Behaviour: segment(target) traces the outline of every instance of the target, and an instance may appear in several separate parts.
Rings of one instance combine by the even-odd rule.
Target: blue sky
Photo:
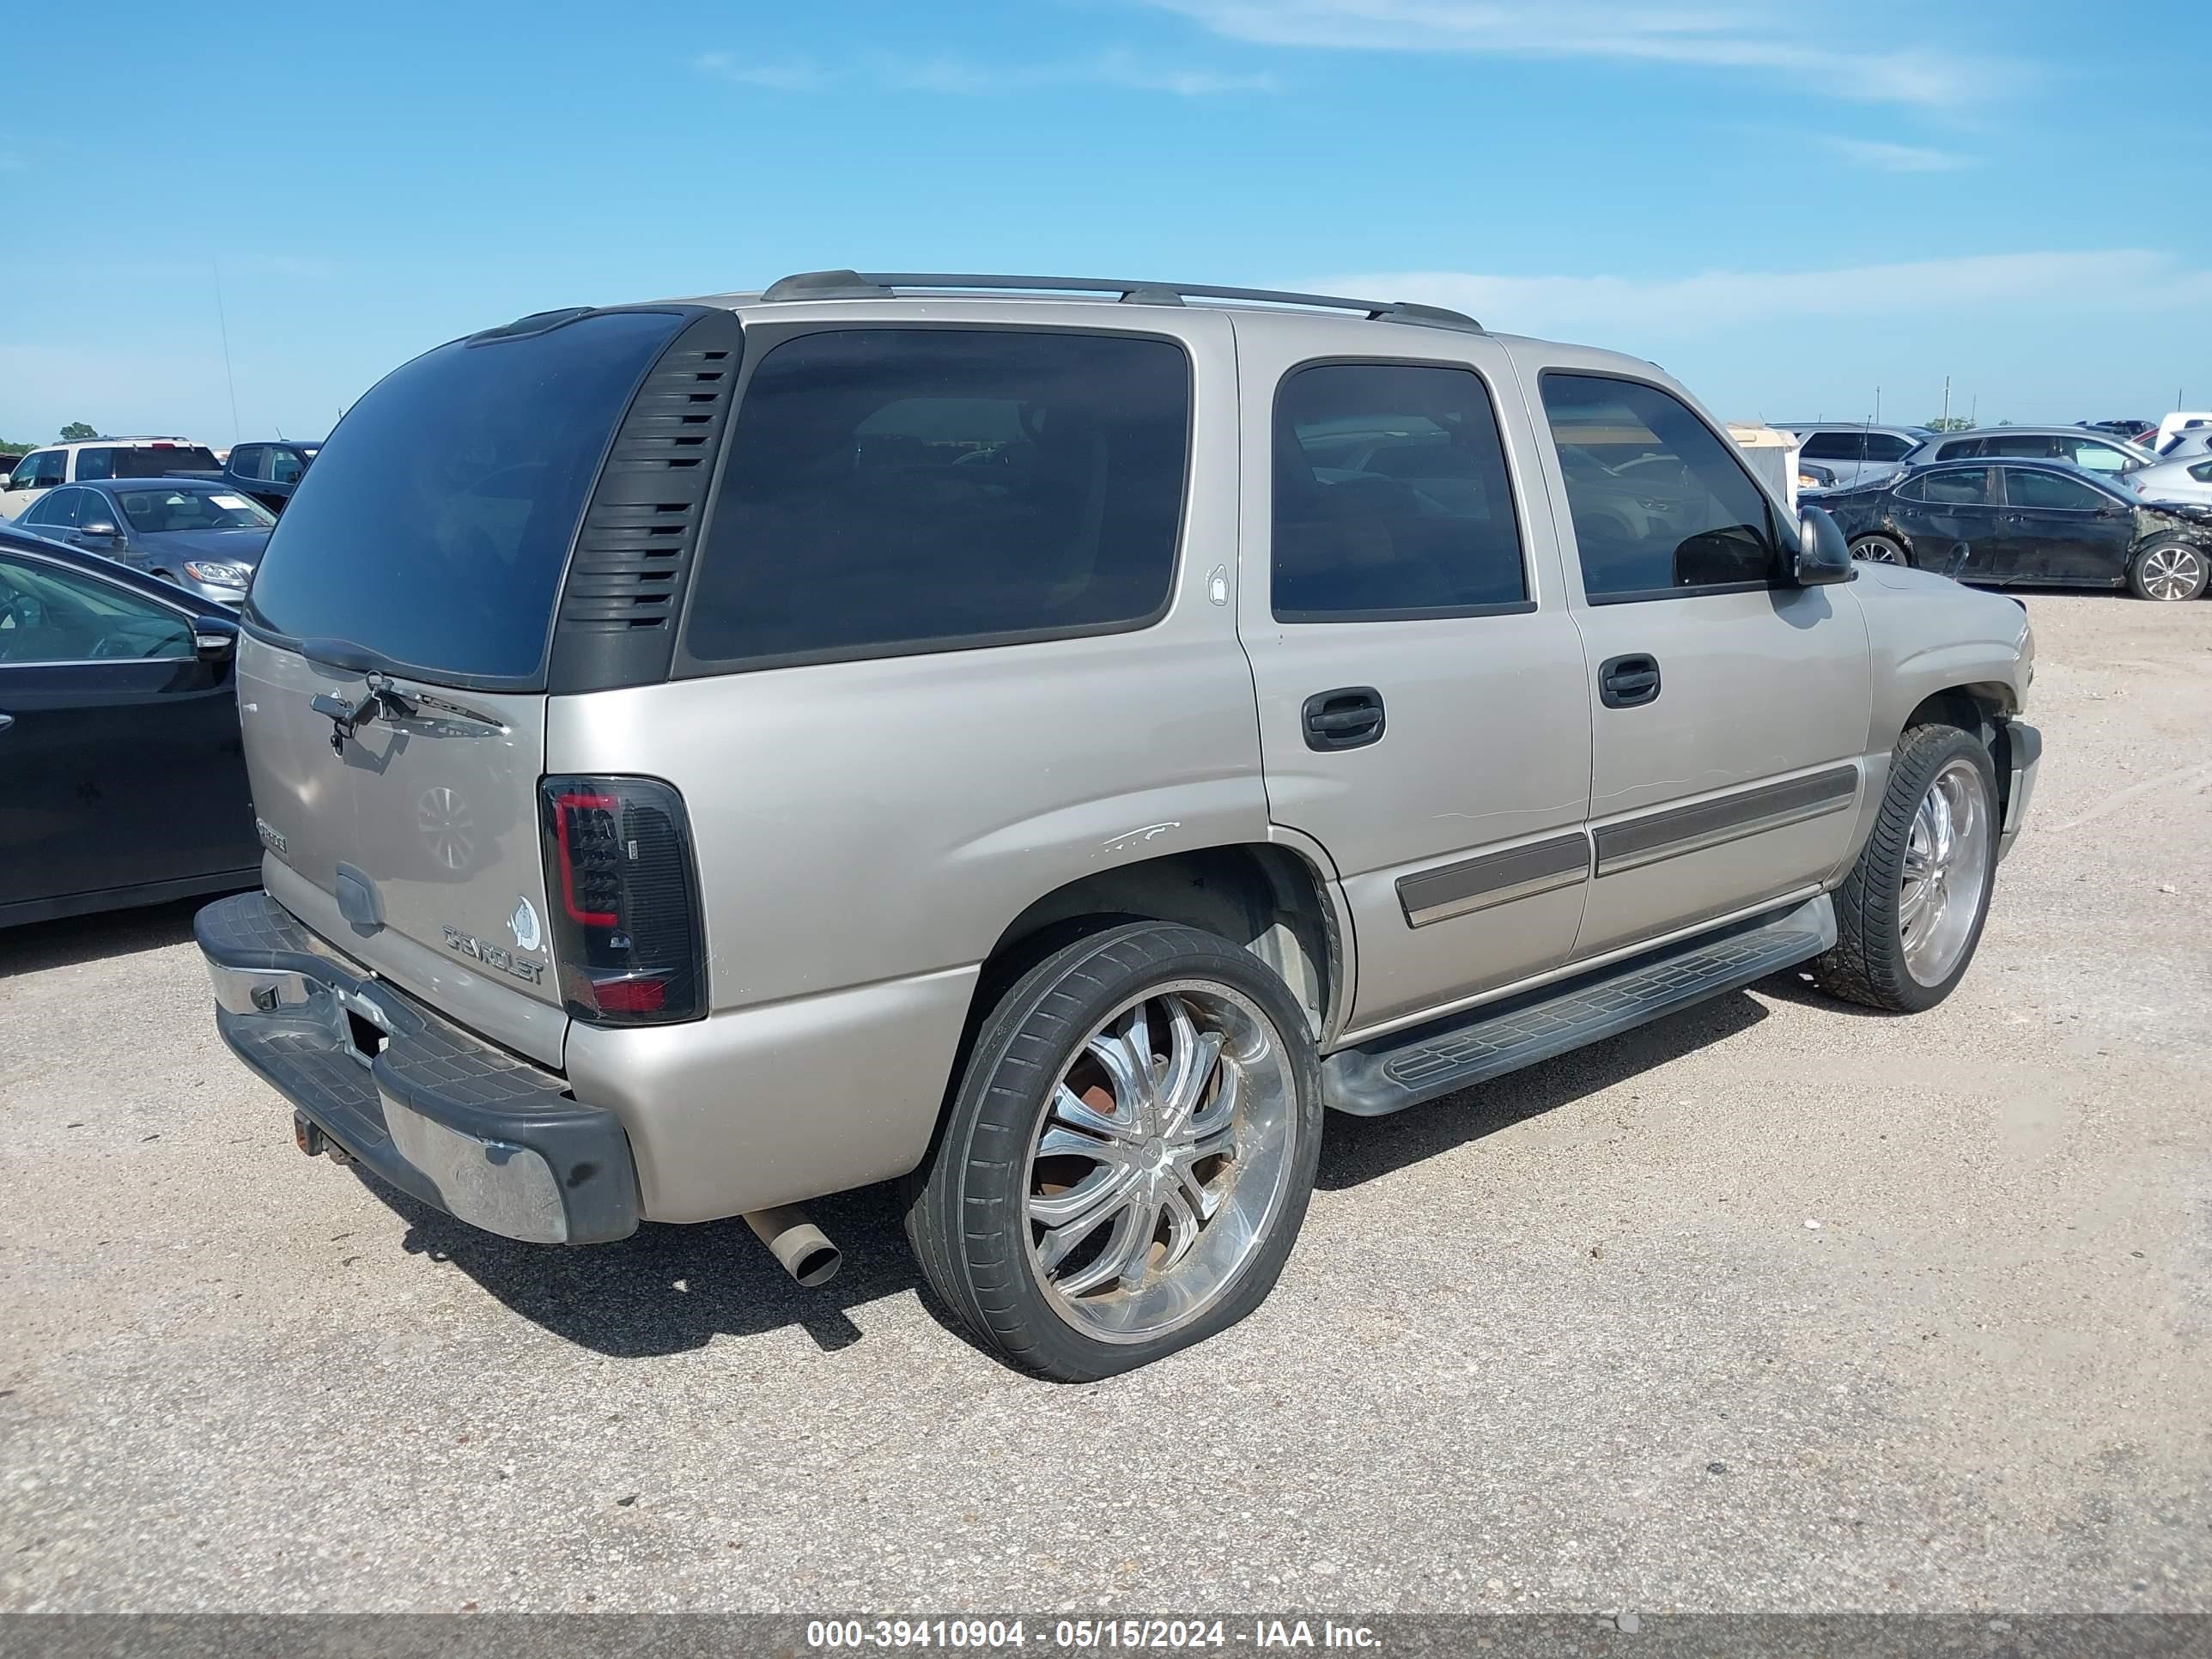
[[[2010,4],[1462,0],[1030,0],[1030,3],[408,4],[243,10],[111,1],[53,13],[37,47],[12,40],[0,120],[0,437],[48,439],[64,421],[204,438],[319,434],[382,371],[437,341],[532,310],[744,287],[818,266],[1045,271],[1340,289],[1465,306],[1493,327],[1618,346],[1662,362],[1725,416],[1864,417],[1927,418],[1953,376],[1954,410],[2022,421],[2162,414],[2178,390],[2212,407],[2211,9],[2193,0],[2016,0]],[[218,270],[238,413],[223,372]]]

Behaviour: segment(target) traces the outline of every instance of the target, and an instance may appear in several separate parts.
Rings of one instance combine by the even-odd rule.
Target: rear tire
[[[1012,1363],[1054,1379],[1085,1382],[1134,1369],[1215,1334],[1252,1312],[1274,1285],[1310,1200],[1322,1132],[1317,1058],[1304,1012],[1279,977],[1234,943],[1184,926],[1135,921],[1110,927],[1058,949],[1010,987],[979,1024],[936,1148],[908,1184],[907,1232],[925,1276],[977,1340]]]
[[[1850,544],[1852,556],[1870,562],[1910,567],[1913,563],[1909,552],[1901,543],[1891,537],[1875,534],[1861,536]]]
[[[1835,894],[1838,943],[1811,964],[1815,982],[1832,995],[1890,1012],[1923,1012],[1948,998],[1972,962],[1985,921],[1995,877],[1999,824],[1995,770],[1990,754],[1976,736],[1954,726],[1931,725],[1909,729],[1893,752],[1890,778],[1873,832],[1847,879]]]
[[[2212,562],[2203,549],[2175,538],[2154,541],[2138,550],[2130,562],[2127,577],[2130,591],[2139,599],[2160,602],[2179,602],[2197,599],[2204,592],[2209,575],[2212,575]]]

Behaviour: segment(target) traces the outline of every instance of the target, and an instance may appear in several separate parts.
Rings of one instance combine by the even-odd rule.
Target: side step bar
[[[1331,1054],[1322,1063],[1322,1095],[1326,1105],[1356,1116],[1389,1115],[1575,1049],[1752,983],[1816,956],[1833,945],[1837,936],[1832,902],[1825,893],[1790,908],[1651,951],[1579,976]]]

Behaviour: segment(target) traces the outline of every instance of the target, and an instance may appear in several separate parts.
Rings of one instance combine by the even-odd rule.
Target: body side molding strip
[[[1589,875],[1591,859],[1589,839],[1582,830],[1528,845],[1485,854],[1401,878],[1395,884],[1408,925],[1416,927],[1582,882]]]
[[[1861,775],[1857,764],[1846,763],[1797,779],[1755,787],[1695,805],[1669,809],[1595,829],[1596,876],[1610,875],[1848,808],[1858,799]]]

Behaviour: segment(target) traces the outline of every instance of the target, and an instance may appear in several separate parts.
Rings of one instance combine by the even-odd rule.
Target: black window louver
[[[674,628],[738,377],[743,336],[734,314],[717,312],[697,319],[672,343],[640,387],[614,439],[578,533],[562,595],[550,690],[574,692],[651,682],[665,675]]]

